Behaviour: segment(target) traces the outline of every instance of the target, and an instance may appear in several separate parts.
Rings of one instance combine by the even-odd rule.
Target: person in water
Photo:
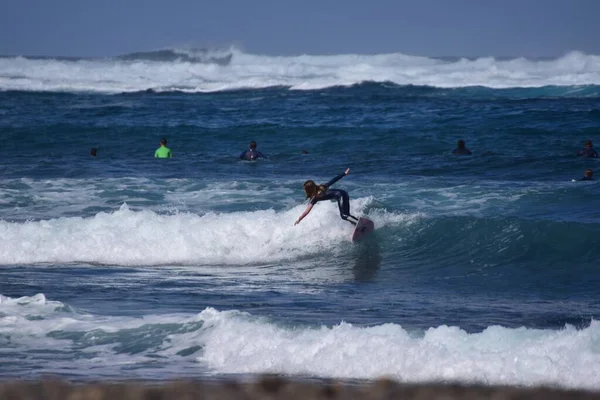
[[[163,137],[160,141],[160,146],[155,152],[155,158],[172,158],[172,156],[171,149],[166,146],[167,144],[167,140]]]
[[[90,156],[95,157],[97,154],[97,148],[91,148],[90,151]]]
[[[249,145],[249,150],[244,151],[240,154],[239,158],[243,160],[251,160],[251,161],[255,160],[259,158],[266,158],[265,155],[256,149],[257,145],[255,141],[251,141]]]
[[[330,189],[331,186],[349,173],[350,168],[346,168],[345,172],[335,177],[325,184],[321,185],[317,185],[313,180],[307,180],[303,185],[304,190],[306,197],[310,199],[310,203],[300,217],[296,221],[294,225],[299,224],[303,218],[307,216],[317,202],[327,200],[337,200],[341,218],[355,225],[358,219],[350,214],[349,194],[345,191],[340,189]]]
[[[588,139],[588,140],[585,141],[585,147],[579,151],[577,155],[581,157],[592,158],[597,158],[599,157],[597,152],[596,151],[593,147],[593,145],[592,141]]]
[[[453,156],[454,155],[470,155],[473,153],[468,149],[466,147],[465,141],[461,139],[462,140],[458,140],[457,144],[457,148],[452,151]]]
[[[589,181],[593,180],[593,171],[589,168],[585,170],[584,175],[583,177],[577,180],[573,179],[573,181]]]

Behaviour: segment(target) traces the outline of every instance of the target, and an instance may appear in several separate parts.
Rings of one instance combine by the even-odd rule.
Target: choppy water
[[[557,60],[436,60],[397,55],[309,57],[268,57],[236,53],[212,54],[161,52],[136,54],[108,60],[0,58],[0,361],[0,378],[54,374],[72,379],[123,378],[164,379],[186,376],[213,378],[269,372],[298,376],[368,379],[384,375],[408,382],[436,380],[516,385],[544,384],[599,389],[600,339],[598,287],[600,215],[598,182],[571,182],[589,168],[598,171],[599,160],[576,157],[586,138],[600,143],[600,65],[597,56],[574,53]],[[306,207],[301,187],[305,179],[326,182],[349,166],[352,172],[335,186],[350,192],[352,213],[370,217],[378,228],[365,242],[350,243],[351,226],[339,218],[335,203],[319,203],[298,227],[293,223]],[[249,163],[236,158],[253,139],[269,159]],[[166,137],[175,157],[166,161],[152,158],[161,137]],[[450,155],[459,138],[474,152],[469,158]],[[91,147],[99,148],[96,158],[88,155]]]

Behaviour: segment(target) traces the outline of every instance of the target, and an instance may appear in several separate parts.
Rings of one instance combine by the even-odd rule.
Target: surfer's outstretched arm
[[[335,177],[325,184],[324,186],[328,188],[335,183],[341,179],[345,176],[349,174],[350,168],[347,168],[343,173]]]
[[[300,217],[296,220],[294,225],[295,225],[299,224],[301,220],[309,214],[314,205],[312,203],[307,206],[307,207]]]

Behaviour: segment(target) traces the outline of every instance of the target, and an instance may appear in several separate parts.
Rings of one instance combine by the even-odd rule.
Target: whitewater
[[[76,376],[91,368],[98,375],[114,379],[113,362],[135,366],[135,372],[159,379],[162,372],[152,372],[159,367],[176,376],[193,376],[201,371],[231,375],[262,373],[280,373],[299,376],[313,375],[339,378],[370,379],[386,376],[397,380],[409,382],[455,381],[493,385],[554,385],[559,378],[565,387],[597,388],[600,383],[595,370],[600,367],[600,355],[593,356],[585,350],[593,350],[600,334],[597,322],[580,331],[569,325],[560,331],[513,329],[492,326],[479,333],[470,334],[457,327],[439,326],[422,331],[408,330],[397,324],[384,324],[361,328],[345,322],[332,326],[294,327],[239,312],[223,312],[208,308],[197,314],[148,315],[143,318],[93,316],[49,299],[39,294],[31,297],[19,298],[0,297],[0,304],[11,318],[0,327],[0,334],[16,337],[6,351],[17,346],[28,347],[28,353],[43,352],[39,357],[53,360],[56,371]],[[34,360],[26,360],[11,372],[12,376],[27,375],[27,366]],[[74,352],[80,353],[75,360],[62,360],[57,355]],[[198,349],[202,349],[202,356],[197,355]]]
[[[281,87],[297,90],[311,90],[373,82],[446,88],[457,88],[477,86],[499,89],[520,87],[573,86],[600,85],[600,56],[573,51],[557,59],[533,60],[524,58],[498,59],[493,57],[442,59],[414,56],[398,53],[371,55],[341,55],[319,56],[310,55],[288,56],[271,56],[245,53],[235,48],[225,50],[189,50],[173,49],[135,53],[118,57],[97,59],[31,58],[21,56],[0,58],[0,90],[118,93],[151,90],[159,92],[178,91],[191,93]]]
[[[402,54],[271,56],[245,53],[234,48],[216,51],[166,49],[98,59],[14,56],[0,58],[0,379],[56,377],[79,382],[104,380],[251,379],[268,372],[293,379],[363,381],[386,376],[402,382],[480,383],[485,385],[546,386],[600,390],[600,319],[598,251],[600,247],[599,159],[577,156],[587,139],[600,144],[600,57],[574,51],[556,59],[496,58],[426,58]],[[350,241],[353,226],[340,218],[336,202],[319,202],[301,224],[293,225],[308,204],[302,186],[308,178],[322,184],[348,168],[351,172],[334,186],[349,193],[351,214],[371,218],[377,228],[364,242]],[[239,160],[252,139],[266,158],[255,161]],[[162,138],[166,138],[174,158],[157,160],[153,155]],[[452,151],[462,139],[473,154],[455,157]],[[588,168],[594,172],[594,180],[579,181]]]

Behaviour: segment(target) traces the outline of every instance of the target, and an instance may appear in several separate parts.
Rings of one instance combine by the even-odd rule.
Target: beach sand
[[[361,399],[373,400],[394,399],[437,399],[442,400],[465,399],[491,399],[495,400],[516,399],[538,399],[542,400],[563,399],[600,399],[600,392],[577,391],[554,388],[529,388],[424,384],[403,384],[387,379],[383,379],[361,384],[351,384],[334,381],[318,382],[303,382],[272,376],[264,376],[251,382],[231,381],[175,381],[167,383],[137,382],[114,382],[74,383],[53,379],[34,381],[9,381],[0,383],[0,400],[172,400],[190,400],[194,399],[217,400],[232,400],[236,399],[253,400],[274,400]]]

